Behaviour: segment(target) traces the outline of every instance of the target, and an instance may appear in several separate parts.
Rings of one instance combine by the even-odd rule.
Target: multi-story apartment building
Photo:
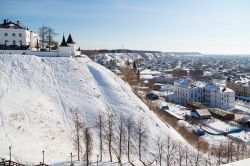
[[[230,89],[225,87],[221,87],[218,85],[197,81],[195,82],[190,79],[182,79],[184,80],[179,80],[174,82],[174,90],[176,102],[182,104],[186,104],[190,102],[199,102],[207,106],[212,107],[224,109],[227,109],[234,108],[235,104],[235,93],[234,91]]]

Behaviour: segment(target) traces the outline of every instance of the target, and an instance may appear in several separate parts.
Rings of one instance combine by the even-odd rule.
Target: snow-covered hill
[[[121,114],[124,116],[132,116],[137,122],[140,116],[145,117],[147,128],[149,129],[150,141],[148,145],[149,149],[153,151],[153,140],[158,136],[166,137],[166,135],[170,135],[184,141],[178,133],[164,123],[153,113],[147,107],[132,91],[128,84],[110,71],[86,57],[78,58],[44,58],[28,55],[0,55],[0,158],[4,157],[8,158],[8,147],[12,145],[12,153],[15,160],[23,162],[37,163],[41,161],[42,157],[42,150],[45,150],[45,161],[50,164],[70,160],[70,152],[76,153],[73,146],[72,137],[72,119],[69,110],[77,107],[82,111],[85,121],[90,128],[96,125],[96,118],[100,112],[105,115],[110,109],[118,118]],[[94,145],[98,144],[97,134],[93,127],[95,140]],[[98,146],[94,146],[94,157],[98,152]]]
[[[111,60],[115,60],[118,63],[123,63],[127,61],[127,60],[131,62],[138,59],[145,60],[147,60],[166,56],[167,55],[169,54],[161,52],[156,52],[136,51],[138,52],[130,53],[106,53],[98,54],[98,55],[94,57],[96,61],[100,63],[104,63]]]

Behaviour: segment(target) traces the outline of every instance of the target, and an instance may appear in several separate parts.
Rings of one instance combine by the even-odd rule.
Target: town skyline
[[[123,48],[127,49],[146,50],[165,51],[170,52],[174,51],[181,52],[200,52],[206,54],[250,54],[250,49],[249,45],[250,41],[250,22],[247,17],[250,13],[248,10],[250,3],[245,0],[236,1],[230,0],[214,1],[216,0],[199,2],[195,0],[185,1],[153,1],[116,1],[112,0],[102,1],[79,1],[77,0],[73,3],[66,1],[61,1],[55,0],[51,2],[46,0],[42,2],[26,0],[21,2],[16,0],[7,1],[3,0],[0,9],[0,20],[9,19],[13,21],[19,21],[28,27],[33,31],[37,32],[39,27],[45,25],[54,28],[58,35],[56,38],[60,43],[63,33],[67,34],[71,33],[78,42],[82,49],[119,49]],[[16,10],[15,6],[20,6]]]

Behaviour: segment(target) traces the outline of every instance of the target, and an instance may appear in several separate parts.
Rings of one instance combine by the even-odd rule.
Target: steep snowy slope
[[[95,61],[97,61],[99,63],[104,63],[111,60],[115,60],[118,63],[124,64],[128,59],[130,62],[137,59],[147,60],[166,56],[167,55],[168,55],[167,53],[157,52],[143,52],[137,51],[139,52],[129,53],[107,53],[97,54],[99,55],[95,57]]]
[[[153,150],[153,141],[158,135],[163,137],[170,135],[184,141],[180,135],[157,118],[139,98],[135,95],[127,84],[117,76],[110,71],[92,61],[88,57],[76,58],[43,58],[27,55],[0,55],[0,157],[8,157],[8,147],[12,145],[12,153],[15,160],[23,162],[36,163],[40,162],[42,157],[42,150],[45,150],[45,161],[50,164],[70,160],[70,152],[75,153],[72,140],[72,122],[69,110],[77,107],[82,111],[85,121],[90,128],[96,125],[96,118],[101,111],[103,115],[110,110],[118,117],[122,114],[124,116],[132,116],[136,121],[141,116],[145,118],[146,123],[150,136],[149,149]],[[94,154],[98,153],[98,146],[95,146]],[[97,138],[95,138],[94,145],[98,144]],[[97,133],[93,135],[97,137]]]

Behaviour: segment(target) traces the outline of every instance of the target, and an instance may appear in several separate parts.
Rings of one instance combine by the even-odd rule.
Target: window
[[[15,36],[15,33],[12,33],[12,36]]]
[[[22,37],[22,33],[19,33],[19,37]]]
[[[3,34],[6,36],[8,36],[8,33]]]
[[[7,45],[8,41],[9,40],[5,40],[5,45]]]
[[[22,40],[19,40],[20,46],[22,46]]]
[[[16,41],[14,39],[13,41],[13,45],[16,45]]]

